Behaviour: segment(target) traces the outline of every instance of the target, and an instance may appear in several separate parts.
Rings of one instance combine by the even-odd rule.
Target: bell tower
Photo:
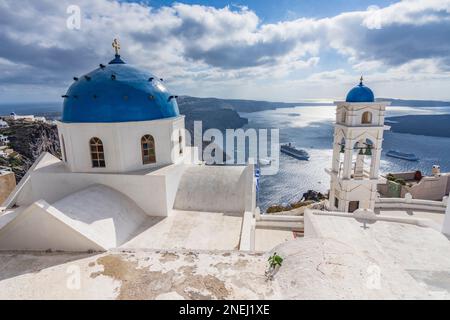
[[[362,77],[360,83],[349,92],[345,101],[335,102],[336,107],[336,121],[334,133],[332,168],[325,170],[331,175],[329,206],[330,210],[346,212],[352,212],[359,208],[368,209],[374,209],[377,192],[377,186],[379,182],[379,169],[383,138],[385,111],[388,102],[376,102],[372,90],[364,85]]]

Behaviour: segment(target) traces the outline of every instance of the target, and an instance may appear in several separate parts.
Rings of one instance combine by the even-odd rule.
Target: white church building
[[[62,119],[57,123],[63,160],[46,153],[41,155],[20,182],[3,205],[4,213],[0,215],[0,250],[27,250],[100,251],[120,247],[219,249],[231,249],[247,246],[251,222],[244,219],[252,219],[255,208],[254,166],[207,166],[196,160],[194,148],[186,146],[184,116],[179,114],[176,96],[171,95],[159,77],[125,63],[120,57],[118,44],[115,40],[116,55],[113,60],[80,77],[76,77],[65,95]]]

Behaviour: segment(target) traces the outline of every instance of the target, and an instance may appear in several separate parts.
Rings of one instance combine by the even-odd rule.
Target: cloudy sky
[[[59,101],[74,76],[79,76],[110,60],[113,55],[111,44],[113,38],[119,38],[122,46],[121,55],[126,62],[150,70],[163,79],[174,94],[208,97],[261,99],[275,101],[299,101],[311,99],[342,99],[350,87],[356,84],[361,74],[378,97],[450,100],[450,0],[327,0],[227,1],[223,0],[153,1],[81,0],[0,0],[0,102]],[[78,7],[81,19],[77,19]]]

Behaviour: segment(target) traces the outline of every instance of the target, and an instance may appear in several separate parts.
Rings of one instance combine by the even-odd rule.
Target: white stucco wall
[[[174,164],[157,170],[154,174],[164,176],[165,182],[165,193],[166,197],[165,197],[167,208],[172,209],[174,206],[175,198],[178,191],[179,184],[182,177],[186,169],[189,165],[178,164]]]
[[[446,195],[448,182],[450,175],[442,175],[437,177],[431,176],[423,177],[419,183],[409,188],[403,187],[401,191],[405,193],[408,192],[412,195],[414,199],[439,200],[441,200]]]
[[[88,235],[90,239],[95,239],[96,243],[105,248],[114,248],[119,246],[124,243],[135,235],[135,233],[148,217],[142,209],[138,207],[134,201],[123,194],[111,188],[104,185],[93,185],[68,196],[51,205],[67,217],[67,223],[84,235]]]
[[[235,166],[231,167],[223,166],[192,166],[186,169],[181,179],[175,200],[174,208],[178,210],[196,211],[217,212],[244,213],[247,208],[251,208],[251,204],[246,204],[246,192],[251,192],[253,185],[253,174],[250,176],[247,171],[249,167],[241,166]]]
[[[47,153],[33,168],[28,174],[26,185],[20,190],[16,187],[14,199],[9,205],[28,206],[41,199],[52,203],[88,187],[97,184],[105,185],[122,193],[134,201],[148,216],[168,216],[174,208],[179,210],[217,212],[227,212],[242,213],[246,211],[253,212],[255,208],[255,188],[253,176],[253,166],[209,166],[194,164],[179,163],[152,170],[148,170],[126,173],[87,173],[71,172],[63,162]]]
[[[56,209],[44,201],[40,201],[35,203],[19,214],[16,218],[0,229],[0,250],[37,250],[42,251],[50,249],[55,250],[72,251],[86,251],[90,250],[99,251],[106,250],[102,246],[73,228],[64,221],[64,215]]]
[[[110,123],[69,123],[57,122],[61,145],[64,136],[64,144],[65,156],[68,166],[72,172],[126,172],[145,169],[179,162],[182,156],[179,154],[178,133],[181,129],[184,134],[184,116],[158,120],[132,122]],[[106,166],[105,168],[92,168],[89,140],[94,137],[101,139],[104,147]],[[148,134],[152,135],[155,141],[156,163],[143,165],[142,161],[141,144],[141,138]]]
[[[134,175],[106,174],[70,173],[35,172],[31,178],[31,197],[24,199],[17,203],[19,205],[28,205],[33,202],[42,199],[50,203],[56,202],[64,197],[94,184],[102,184],[117,190],[131,198],[142,209],[149,215],[160,216],[167,216],[169,211],[166,200],[165,185],[165,177],[154,175]]]
[[[337,105],[336,114],[336,123],[342,123],[343,117],[344,112],[345,114],[345,124],[351,126],[384,126],[384,121],[386,106],[390,104],[387,102],[363,103],[351,103],[342,101],[338,101],[334,103]],[[372,112],[372,124],[361,124],[362,116],[364,112]]]
[[[9,200],[8,205],[28,206],[37,201],[42,199],[49,203],[53,203],[69,195],[85,188],[91,185],[100,184],[108,186],[124,194],[130,198],[143,210],[149,215],[160,216],[167,216],[172,208],[167,206],[166,183],[166,179],[164,172],[159,175],[158,170],[135,173],[124,174],[102,173],[76,173],[70,172],[62,161],[47,153],[39,158],[27,174],[25,181],[17,186]]]
[[[445,213],[445,217],[442,228],[442,232],[446,235],[450,237],[450,199],[447,199],[447,205]]]
[[[118,247],[137,235],[150,218],[132,199],[112,188],[96,184],[69,195],[51,204],[43,200],[36,201],[27,207],[23,206],[0,217],[0,250],[55,250],[72,251],[105,250]]]

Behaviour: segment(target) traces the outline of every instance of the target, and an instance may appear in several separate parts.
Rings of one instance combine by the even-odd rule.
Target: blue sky
[[[166,84],[175,94],[208,97],[260,99],[275,101],[327,100],[342,99],[350,88],[357,83],[361,73],[378,97],[450,100],[450,0],[326,0],[228,1],[182,0],[177,2],[161,0],[147,1],[91,0],[21,0],[2,0],[0,7],[0,102],[43,101],[57,101],[70,84],[73,76],[79,76],[110,60],[113,53],[111,46],[112,38],[119,38],[122,45],[121,56],[129,63],[149,70],[166,80]],[[79,28],[68,28],[68,21],[74,21],[74,12],[67,9],[74,5],[79,9]]]
[[[150,0],[146,1],[122,1],[125,2],[142,2],[155,7],[170,6],[175,3],[180,2],[188,4],[195,4],[220,8],[227,6],[245,6],[249,8],[257,14],[261,18],[263,22],[275,22],[294,19],[304,17],[322,18],[339,14],[343,12],[364,10],[371,5],[386,6],[399,1],[389,0],[382,0],[378,1],[368,0],[280,0],[254,0],[246,1],[238,0],[234,1],[218,0],[195,0],[181,1],[159,0]]]

